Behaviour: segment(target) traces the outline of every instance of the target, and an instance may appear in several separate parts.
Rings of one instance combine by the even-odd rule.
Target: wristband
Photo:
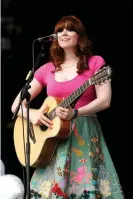
[[[78,110],[77,109],[73,109],[74,111],[74,116],[71,118],[73,119],[77,118],[78,114]]]

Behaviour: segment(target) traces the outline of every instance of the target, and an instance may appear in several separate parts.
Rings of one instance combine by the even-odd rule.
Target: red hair
[[[59,20],[55,26],[54,33],[56,34],[60,31],[61,31],[65,28],[69,30],[72,30],[76,32],[79,36],[78,43],[74,51],[76,55],[79,59],[79,61],[77,65],[78,73],[82,73],[84,70],[88,69],[88,59],[92,54],[92,49],[91,51],[92,44],[90,40],[88,38],[86,33],[85,28],[83,24],[77,17],[73,16],[65,16]],[[59,66],[63,63],[64,59],[64,50],[59,46],[58,41],[55,41],[51,44],[50,49],[50,56],[54,65],[55,65],[57,71],[61,70],[61,66]]]

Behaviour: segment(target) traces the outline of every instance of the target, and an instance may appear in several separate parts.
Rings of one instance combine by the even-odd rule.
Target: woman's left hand
[[[59,106],[59,107],[56,108],[56,115],[60,118],[64,120],[71,120],[73,118],[74,114],[74,112],[71,106],[67,108],[64,108]]]

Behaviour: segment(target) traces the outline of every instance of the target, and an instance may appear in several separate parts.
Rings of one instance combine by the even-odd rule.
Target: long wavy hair
[[[77,73],[81,73],[85,70],[89,69],[88,64],[88,59],[92,54],[92,42],[88,39],[86,31],[84,26],[82,22],[76,17],[72,15],[68,16],[65,16],[59,20],[55,26],[54,33],[55,34],[56,34],[61,31],[65,28],[69,30],[74,31],[79,35],[78,42],[74,50],[75,55],[79,58],[79,62],[77,64]],[[58,41],[53,41],[53,42],[50,47],[50,57],[52,61],[55,66],[55,71],[57,71],[61,70],[61,66],[60,65],[64,62],[65,54],[63,49],[59,46]]]

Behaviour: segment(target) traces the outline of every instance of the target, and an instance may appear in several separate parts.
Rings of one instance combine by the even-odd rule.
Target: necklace
[[[69,68],[74,67],[78,64],[76,62],[75,64],[67,65],[69,66],[65,65],[67,66],[62,65],[62,68]]]
[[[76,66],[74,65],[71,65],[67,66],[63,66],[63,68],[70,68]]]

